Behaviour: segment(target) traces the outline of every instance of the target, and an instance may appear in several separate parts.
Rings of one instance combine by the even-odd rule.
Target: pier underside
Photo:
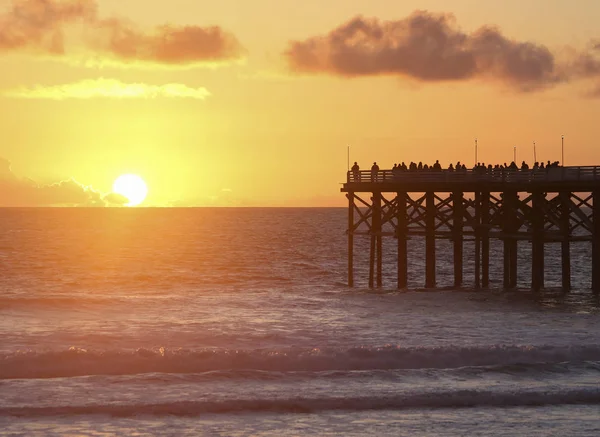
[[[600,199],[600,181],[587,181],[495,183],[461,182],[456,184],[437,182],[431,183],[380,181],[356,182],[348,181],[342,189],[348,199],[348,284],[354,286],[354,239],[361,237],[370,238],[368,287],[382,286],[383,238],[395,239],[397,246],[397,286],[401,289],[407,287],[409,277],[407,255],[409,243],[416,238],[425,239],[425,288],[436,287],[436,239],[451,240],[453,247],[454,286],[463,287],[464,255],[474,257],[474,284],[467,284],[476,288],[487,288],[490,283],[490,242],[498,239],[503,249],[503,286],[508,289],[517,287],[517,244],[521,241],[531,244],[531,289],[538,290],[544,288],[544,247],[546,243],[561,243],[562,289],[567,292],[571,287],[571,245],[577,243],[592,244],[592,288],[596,293],[600,292],[600,200],[594,205],[594,199]],[[463,254],[463,247],[466,240],[474,241],[474,254]]]

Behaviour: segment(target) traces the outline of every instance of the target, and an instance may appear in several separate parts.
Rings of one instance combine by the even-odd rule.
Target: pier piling
[[[435,196],[433,191],[428,191],[426,194],[426,217],[425,221],[426,229],[426,277],[425,288],[433,288],[436,284],[436,256],[435,233],[436,205],[435,207]]]
[[[593,204],[593,221],[592,219],[593,227],[592,254],[592,288],[594,293],[599,294],[600,292],[600,188],[592,192]]]
[[[481,284],[481,279],[480,275],[481,271],[481,206],[481,195],[479,191],[475,192],[474,207],[474,227],[475,249],[474,271],[475,283],[475,288],[480,290]]]
[[[397,246],[397,271],[398,275],[397,284],[399,290],[407,287],[408,277],[408,267],[407,244],[407,235],[408,231],[407,226],[407,216],[406,212],[407,206],[407,193],[403,192],[398,192],[397,195],[396,210],[397,226],[396,230]]]
[[[531,222],[532,224],[532,288],[534,291],[538,291],[544,287],[544,211],[543,207],[545,199],[545,193],[537,191],[532,194]]]
[[[571,268],[570,245],[570,239],[571,235],[570,228],[570,193],[567,191],[561,191],[559,195],[560,199],[560,213],[561,239],[561,261],[562,267],[561,271],[562,279],[562,290],[567,293],[571,288]]]
[[[353,288],[354,285],[354,221],[354,210],[355,208],[354,193],[352,192],[347,193],[347,197],[349,201],[348,216],[348,285]]]
[[[454,286],[458,288],[462,285],[463,279],[463,242],[464,238],[463,233],[463,207],[464,201],[462,192],[457,191],[452,194],[453,204],[453,212],[452,216],[453,226],[453,237],[454,255],[453,259],[454,265]]]
[[[482,274],[481,283],[484,288],[489,287],[489,266],[490,258],[489,260],[490,244],[489,236],[490,222],[490,193],[485,191],[481,193],[480,212],[480,220],[479,224],[480,228],[481,248],[481,269]]]

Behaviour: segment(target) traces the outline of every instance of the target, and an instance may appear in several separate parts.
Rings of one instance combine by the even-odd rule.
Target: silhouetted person
[[[378,177],[379,167],[376,162],[374,162],[371,168],[371,180],[372,182],[376,182],[378,181]]]
[[[354,164],[351,169],[352,170],[353,178],[354,182],[360,182],[360,168],[356,161]]]

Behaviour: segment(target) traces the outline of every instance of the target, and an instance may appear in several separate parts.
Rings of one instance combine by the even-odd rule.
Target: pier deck
[[[463,244],[466,237],[475,240],[475,288],[489,287],[490,239],[500,239],[503,243],[504,276],[503,282],[504,288],[515,288],[517,283],[517,241],[526,241],[532,244],[531,258],[532,270],[531,286],[535,291],[544,288],[544,243],[561,242],[562,288],[567,292],[571,286],[570,244],[578,242],[592,243],[592,288],[596,293],[600,292],[600,200],[594,205],[594,200],[600,198],[600,167],[554,167],[536,170],[452,171],[395,171],[390,170],[349,172],[341,190],[348,197],[348,284],[354,286],[354,237],[363,235],[370,236],[369,287],[382,286],[382,237],[392,237],[397,240],[398,288],[406,288],[408,279],[407,262],[407,249],[409,237],[418,236],[426,238],[426,258],[425,286],[431,288],[436,286],[436,239],[449,239],[453,241],[454,269],[454,286],[463,286]]]

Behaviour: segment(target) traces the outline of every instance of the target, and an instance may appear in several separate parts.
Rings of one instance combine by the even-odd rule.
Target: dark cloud
[[[64,54],[64,26],[71,23],[82,20],[88,21],[93,20],[96,15],[96,4],[94,0],[12,0],[12,6],[8,11],[0,16],[0,51],[14,51],[28,48],[51,54]]]
[[[132,23],[114,18],[97,23],[93,44],[98,50],[108,52],[117,59],[126,62],[151,62],[169,65],[184,65],[199,62],[217,62],[227,60],[234,60],[241,57],[243,49],[235,37],[216,26],[203,28],[196,26],[160,26],[151,33],[145,33],[139,29]]]
[[[4,158],[0,158],[0,207],[29,207],[52,206],[121,206],[129,202],[126,198],[114,193],[106,195],[90,187],[85,186],[73,179],[64,180],[53,184],[41,185],[28,178],[20,178],[13,173],[10,162]]]
[[[521,42],[507,38],[495,27],[483,27],[469,34],[459,29],[452,14],[435,14],[423,11],[416,11],[405,19],[390,21],[357,17],[342,25],[325,35],[312,37],[303,41],[292,41],[285,54],[291,69],[299,73],[320,73],[352,77],[360,76],[391,75],[403,76],[422,81],[455,81],[476,78],[501,81],[521,90],[533,90],[566,80],[561,69],[557,67],[554,55],[547,47],[529,42]]]
[[[600,76],[600,41],[591,41],[585,51],[576,52],[578,51],[571,51],[570,55],[570,60],[568,64],[568,70],[577,77],[586,78],[594,78]]]
[[[230,61],[240,59],[244,54],[244,49],[235,37],[217,26],[209,27],[191,26],[160,26],[150,31],[140,29],[133,22],[118,18],[102,18],[98,15],[97,0],[13,0],[12,5],[0,18],[0,52],[30,51],[52,55],[65,55],[67,51],[65,40],[65,31],[71,24],[84,23],[85,33],[83,44],[94,53],[122,63],[129,64],[139,62],[161,64],[173,66]]]

